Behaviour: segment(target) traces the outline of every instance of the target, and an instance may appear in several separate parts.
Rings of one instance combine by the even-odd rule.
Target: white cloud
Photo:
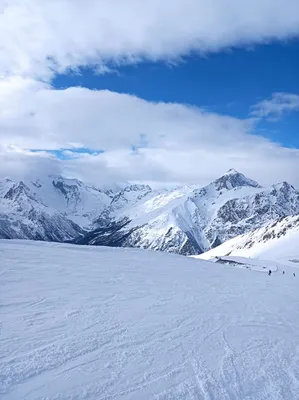
[[[269,182],[274,174],[278,180],[285,178],[298,182],[294,172],[298,164],[298,151],[286,149],[259,136],[254,136],[254,120],[243,120],[180,104],[152,103],[127,94],[120,94],[109,91],[93,91],[83,88],[53,89],[49,83],[55,74],[93,65],[96,73],[114,73],[122,63],[138,63],[145,59],[173,62],[192,52],[207,53],[235,46],[248,45],[278,39],[290,38],[299,34],[299,0],[153,0],[8,0],[0,0],[0,140],[1,174],[17,176],[55,171],[81,177],[88,181],[133,180],[192,182],[206,182],[232,166],[252,176]],[[29,149],[51,149],[70,148],[75,146],[106,150],[102,155],[81,154],[68,160],[58,160],[47,152],[31,153]],[[270,116],[269,106],[264,106],[264,116]],[[141,148],[136,153],[130,149],[133,145]]]
[[[72,147],[75,142],[77,146],[106,150],[127,149],[145,140],[150,147],[160,147],[172,149],[188,148],[192,149],[194,145],[202,145],[204,141],[205,148],[214,147],[216,132],[219,145],[226,146],[228,138],[236,140],[247,132],[250,126],[249,122],[226,116],[222,116],[204,111],[198,108],[173,103],[151,103],[131,95],[117,93],[105,90],[100,91],[83,88],[69,88],[65,90],[55,90],[43,84],[26,79],[19,78],[0,83],[0,144],[5,145],[9,143],[22,148],[39,149],[55,149]],[[253,140],[248,137],[248,141]]]
[[[1,167],[0,178],[6,177],[17,180],[20,180],[37,177],[43,177],[44,175],[55,174],[61,174],[62,170],[59,160],[52,156],[44,152],[38,153],[32,153],[29,151],[12,146],[0,146],[0,151]]]
[[[299,111],[299,95],[290,93],[274,93],[271,99],[267,99],[259,102],[252,107],[251,116],[259,118],[266,118],[270,120],[277,120],[281,118],[285,114],[294,111]]]
[[[299,187],[298,169],[299,150],[286,149],[262,137],[253,134],[255,129],[252,120],[243,120],[213,113],[194,107],[172,103],[152,103],[127,94],[120,94],[108,91],[97,91],[84,88],[71,88],[64,90],[56,90],[47,85],[28,79],[12,78],[0,83],[0,127],[1,175],[34,174],[55,171],[71,176],[75,176],[94,183],[125,180],[191,183],[205,183],[233,167],[240,170],[263,183],[270,183],[286,179]],[[82,154],[67,160],[58,160],[47,152],[31,153],[28,149],[49,149],[70,148],[74,146],[105,150],[104,154],[96,155]],[[140,144],[141,148],[134,152],[131,147]]]
[[[108,182],[133,181],[154,182],[164,187],[165,182],[172,182],[178,184],[206,184],[220,176],[232,166],[264,185],[268,185],[286,180],[299,188],[299,181],[297,171],[299,163],[299,150],[282,148],[276,145],[260,146],[253,147],[247,151],[244,147],[243,153],[231,143],[231,147],[223,150],[215,145],[214,149],[195,148],[191,151],[183,149],[172,151],[161,148],[153,149],[143,149],[137,158],[126,151],[112,151],[100,156],[93,156],[85,155],[76,160],[71,160],[64,163],[63,170],[66,175],[78,177],[86,181],[96,182]]]
[[[63,72],[71,68],[92,64],[96,64],[99,72],[109,71],[109,62],[116,64],[137,62],[142,59],[159,60],[176,60],[192,51],[207,52],[235,46],[259,43],[275,39],[285,39],[299,34],[299,0],[162,0],[48,0],[1,0],[0,5],[0,77],[18,75],[46,79],[50,79],[55,72]]]

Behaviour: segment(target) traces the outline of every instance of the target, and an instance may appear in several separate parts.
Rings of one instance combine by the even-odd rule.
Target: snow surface
[[[218,257],[208,260],[216,263],[220,263],[226,265],[240,268],[244,268],[256,271],[267,273],[271,270],[272,272],[276,271],[280,268],[284,270],[285,265],[275,260],[264,260],[252,259],[244,257],[239,257],[225,256],[223,257]],[[194,258],[198,258],[198,256],[190,256]]]
[[[284,276],[279,269],[270,278],[267,274],[169,254],[131,249],[116,249],[24,241],[1,241],[0,246],[0,396],[2,400],[77,400],[142,399],[271,400],[297,400],[299,391],[299,281],[290,274],[296,269],[288,267]]]
[[[296,264],[297,258],[299,263],[299,219],[298,215],[280,219],[261,228],[240,236],[234,238],[211,250],[196,257],[201,259],[208,260],[216,257],[229,256],[235,256],[276,260],[286,265],[290,261]]]

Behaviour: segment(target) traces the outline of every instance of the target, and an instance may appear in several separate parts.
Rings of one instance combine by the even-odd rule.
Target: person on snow
[[[283,274],[285,274],[285,271],[283,271]]]
[[[272,272],[273,271],[269,270],[268,275],[270,276]]]
[[[294,272],[293,274],[294,278],[296,276]]]

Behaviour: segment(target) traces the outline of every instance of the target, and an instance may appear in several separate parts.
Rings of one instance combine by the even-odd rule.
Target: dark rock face
[[[212,249],[217,247],[222,244],[222,243],[218,236],[217,236],[212,243],[211,247]]]
[[[64,182],[60,180],[53,180],[52,182],[53,186],[57,189],[64,195],[68,202],[72,199],[77,199],[77,202],[80,198],[80,196],[78,188],[76,185],[68,185]]]
[[[72,243],[76,244],[85,245],[92,245],[114,247],[123,247],[125,243],[127,236],[132,232],[124,233],[121,230],[131,221],[125,220],[111,223],[109,226],[104,227],[100,227],[92,231],[87,233],[84,235],[74,239]]]
[[[220,178],[214,181],[214,184],[217,190],[221,190],[226,189],[230,190],[234,188],[247,186],[256,187],[260,187],[258,183],[246,177],[242,174],[232,169],[230,170],[229,170],[227,174],[226,174]]]

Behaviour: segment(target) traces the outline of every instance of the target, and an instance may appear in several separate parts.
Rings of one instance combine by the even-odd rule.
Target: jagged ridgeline
[[[204,187],[196,185],[178,187],[171,190],[152,190],[148,185],[134,184],[121,184],[105,187],[98,187],[87,185],[77,179],[67,179],[60,176],[52,176],[20,182],[5,179],[0,182],[0,238],[16,238],[53,241],[70,241],[79,244],[145,248],[187,255],[200,254],[218,246],[230,239],[263,226],[282,217],[299,214],[299,192],[291,185],[285,182],[266,188],[235,170],[229,170],[226,174]]]

